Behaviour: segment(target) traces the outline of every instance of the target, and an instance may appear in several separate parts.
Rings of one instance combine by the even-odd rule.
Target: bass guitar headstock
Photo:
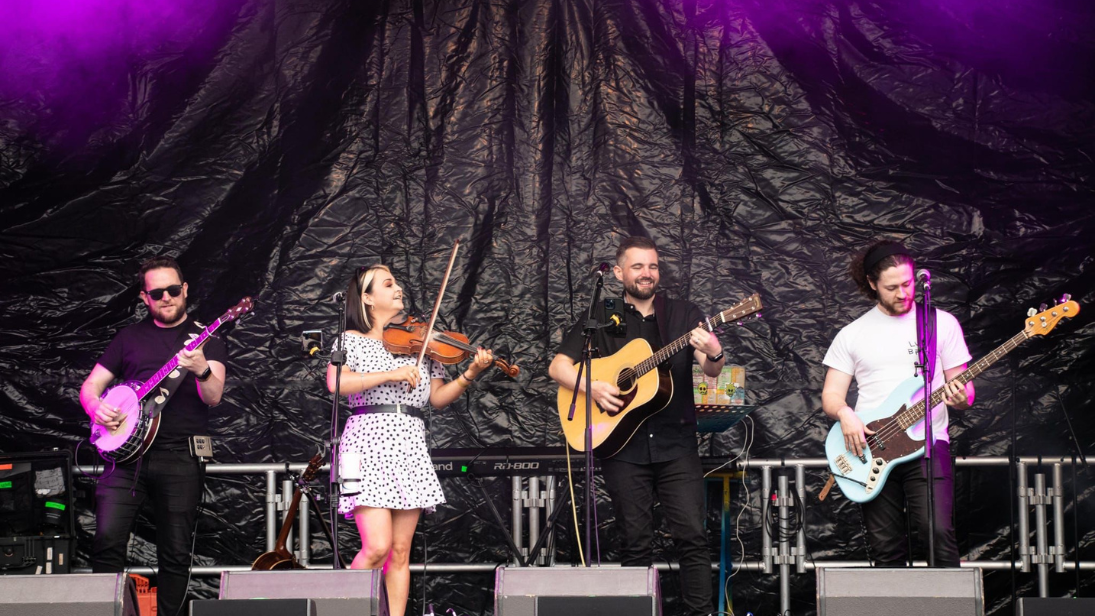
[[[1045,304],[1040,305],[1040,312],[1032,308],[1028,312],[1028,316],[1025,322],[1024,331],[1028,337],[1045,335],[1052,331],[1062,319],[1075,317],[1081,311],[1078,303],[1071,300],[1071,295],[1065,294],[1056,305],[1047,308]]]

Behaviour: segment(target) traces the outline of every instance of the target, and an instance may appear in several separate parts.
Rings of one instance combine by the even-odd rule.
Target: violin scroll
[[[520,369],[517,365],[508,363],[504,360],[496,358],[493,364],[510,377],[515,378],[519,375]]]

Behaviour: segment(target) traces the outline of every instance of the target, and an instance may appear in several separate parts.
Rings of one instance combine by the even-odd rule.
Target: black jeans
[[[907,502],[910,519],[917,527],[923,550],[927,553],[928,522],[927,489],[927,459],[907,462],[894,468],[878,497],[862,505],[873,565],[883,567],[907,567],[907,548],[908,538],[904,509]],[[953,471],[948,442],[937,441],[934,446],[934,493],[936,517],[935,549],[936,567],[960,567],[960,562],[953,524]]]
[[[679,555],[681,588],[688,615],[708,615],[712,610],[712,572],[705,528],[705,496],[702,466],[697,452],[693,451],[681,458],[669,462],[650,464],[634,464],[611,459],[601,461],[606,488],[611,497],[622,539],[621,562],[624,566],[651,566],[653,562],[653,508],[656,496],[662,507],[665,519]]]
[[[96,491],[97,525],[91,553],[92,568],[95,573],[124,572],[129,537],[141,507],[148,498],[153,504],[159,572],[157,578],[157,613],[161,616],[176,616],[186,598],[193,532],[203,487],[203,470],[196,459],[191,457],[188,451],[151,450],[139,463],[120,465],[99,480]]]

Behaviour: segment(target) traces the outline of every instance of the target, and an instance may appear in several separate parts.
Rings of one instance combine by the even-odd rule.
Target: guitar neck
[[[143,399],[152,391],[170,374],[178,367],[178,358],[176,354],[166,364],[141,386],[137,393],[138,399]],[[205,343],[212,334],[220,327],[223,322],[222,316],[207,327],[193,340],[183,347],[188,351],[192,351],[198,348]]]
[[[298,507],[302,497],[302,493],[300,489],[295,489],[292,500],[282,527],[277,538],[274,551],[282,551],[286,549],[286,544],[290,530],[294,522]]]
[[[979,360],[975,362],[953,379],[959,381],[964,385],[968,383],[1028,338],[1029,334],[1024,330]],[[922,420],[926,413],[926,407],[923,400],[917,403],[895,417],[896,420],[903,429],[907,429]],[[932,408],[938,406],[945,397],[945,387],[940,387],[932,392],[929,399]]]
[[[691,333],[690,331],[653,353],[650,357],[636,365],[634,369],[638,376],[642,376],[667,360],[688,345]],[[721,312],[705,320],[702,324],[710,331],[720,326],[736,320],[733,315],[734,307]]]

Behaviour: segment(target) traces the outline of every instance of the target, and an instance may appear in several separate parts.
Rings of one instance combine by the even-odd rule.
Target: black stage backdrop
[[[358,266],[380,261],[392,267],[417,312],[429,311],[453,240],[464,239],[441,315],[445,323],[521,365],[516,380],[492,370],[453,407],[435,414],[429,440],[434,447],[538,446],[562,443],[547,368],[563,329],[576,319],[589,295],[589,267],[610,259],[620,238],[647,234],[661,246],[664,290],[713,312],[757,291],[766,305],[763,319],[722,333],[731,360],[748,367],[749,399],[757,404],[752,457],[819,457],[829,423],[819,409],[823,354],[838,329],[869,308],[845,273],[851,255],[876,235],[903,239],[934,274],[936,301],[960,319],[974,357],[982,356],[1022,329],[1026,309],[1070,292],[1088,311],[1095,310],[1092,257],[1095,132],[1095,10],[1088,0],[971,1],[553,0],[378,1],[229,0],[7,3],[0,28],[0,368],[3,372],[0,447],[6,452],[75,447],[87,434],[77,389],[116,330],[143,315],[133,277],[143,258],[177,254],[190,284],[192,314],[209,321],[248,294],[257,308],[226,333],[231,358],[226,398],[214,415],[218,462],[305,461],[329,431],[323,361],[299,354],[299,334],[306,328],[335,329],[332,296]],[[1095,326],[1086,313],[1014,352],[977,380],[977,406],[952,421],[954,455],[1008,455],[1015,425],[1020,455],[1069,455],[1065,410],[1091,453]],[[263,549],[261,477],[212,477],[200,525],[196,564],[246,564]],[[503,562],[507,553],[482,501],[465,481],[445,480],[448,503],[424,519],[414,548],[414,562]],[[1010,556],[1008,472],[1002,468],[957,473],[957,529],[963,555],[1004,560]],[[862,559],[867,556],[859,509],[839,496],[818,504],[822,473],[809,473],[808,548],[815,559]],[[412,610],[421,612],[421,599],[462,613],[490,613],[491,575],[432,575],[414,582]],[[743,572],[732,581],[738,611],[777,612],[778,577]],[[1091,475],[1080,471],[1079,515],[1082,557],[1095,559]],[[985,578],[991,613],[1010,612],[1011,573],[998,571]],[[745,557],[759,558],[761,522],[754,508],[739,518]],[[743,427],[703,443],[704,454],[731,455],[743,446]],[[89,497],[80,505],[78,563],[85,563],[94,520]],[[794,577],[794,613],[812,612],[814,576]],[[144,520],[131,551],[132,562],[151,562],[154,525]],[[616,557],[610,506],[599,510],[605,559]],[[1076,589],[1075,575],[1052,575],[1055,595]],[[509,481],[493,479],[488,490],[505,507]],[[670,613],[676,613],[676,575],[665,576]],[[711,541],[717,555],[717,495],[712,494]],[[673,558],[667,536],[658,533],[658,558]],[[1019,593],[1034,593],[1033,576],[1018,575]],[[573,539],[561,539],[560,557],[574,559]],[[196,582],[205,596],[216,587],[209,578]],[[1086,573],[1080,591],[1090,595],[1093,577]],[[317,561],[330,554],[317,538]],[[357,534],[345,526],[348,551]]]

